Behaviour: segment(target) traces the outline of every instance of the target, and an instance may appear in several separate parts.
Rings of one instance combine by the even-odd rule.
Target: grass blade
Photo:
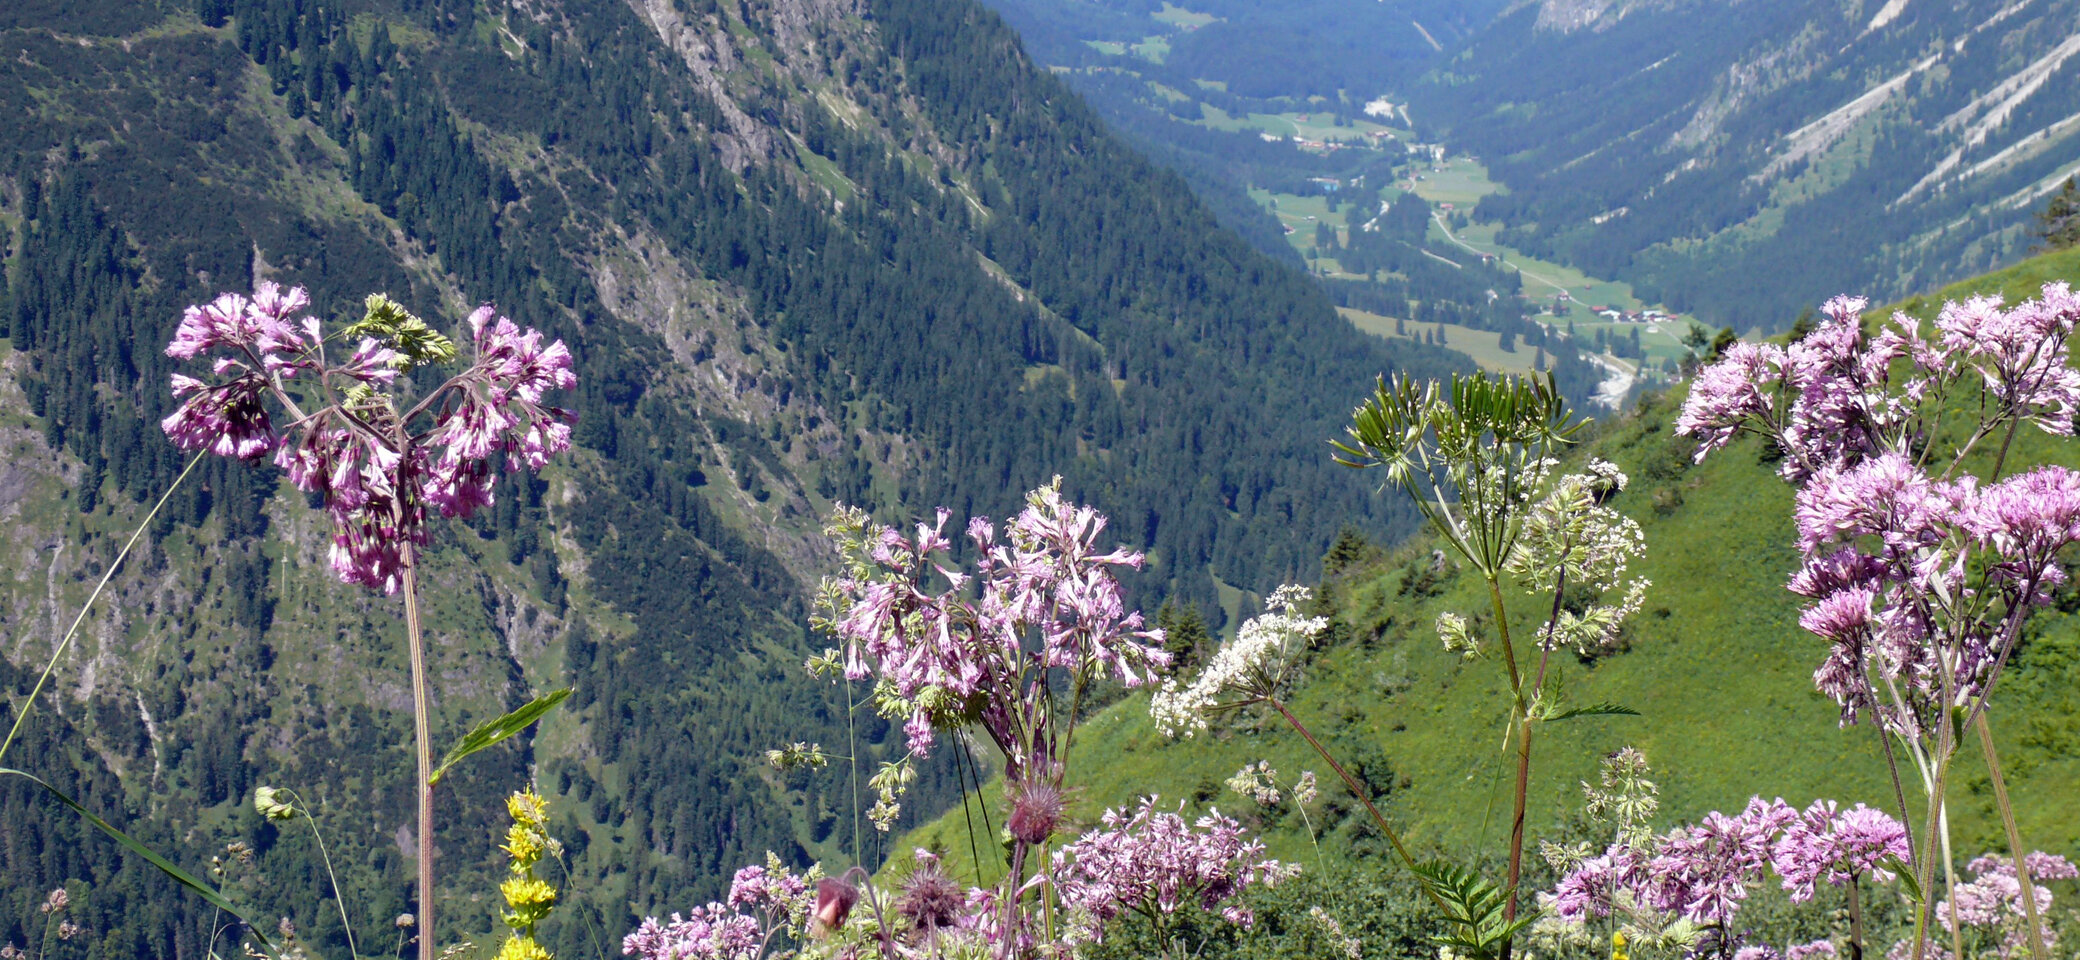
[[[28,773],[13,768],[0,768],[0,776],[9,775],[21,777],[41,787],[58,800],[78,813],[96,827],[127,848],[143,857],[172,879],[194,891],[212,905],[224,911],[245,925],[255,938],[271,948],[273,944],[235,907],[214,889],[115,827],[48,783]]]

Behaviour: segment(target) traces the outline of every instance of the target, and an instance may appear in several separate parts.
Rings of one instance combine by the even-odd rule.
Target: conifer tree
[[[2074,177],[2068,177],[2060,190],[2037,215],[2039,227],[2036,233],[2041,242],[2040,249],[2048,251],[2067,249],[2080,242],[2080,186]]]

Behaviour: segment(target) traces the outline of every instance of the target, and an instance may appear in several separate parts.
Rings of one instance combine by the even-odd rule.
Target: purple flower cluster
[[[1143,555],[1123,548],[1101,553],[1095,546],[1107,520],[1093,509],[1064,501],[1056,485],[1038,488],[1001,538],[987,518],[972,518],[965,533],[978,555],[972,575],[952,570],[935,559],[951,546],[943,531],[949,513],[941,508],[934,524],[919,523],[909,539],[891,527],[869,530],[872,573],[837,581],[843,613],[835,631],[844,644],[844,672],[853,681],[876,676],[916,705],[905,726],[911,750],[927,755],[940,723],[929,706],[928,690],[948,694],[977,711],[981,723],[1010,759],[1012,781],[1048,762],[1044,675],[1050,669],[1107,673],[1133,688],[1169,664],[1160,630],[1146,629],[1140,612],[1126,612],[1113,568],[1142,566]],[[942,589],[926,585],[933,571],[945,581]]]
[[[1795,903],[1812,899],[1818,881],[1839,887],[1865,875],[1881,883],[1890,881],[1893,875],[1883,866],[1890,861],[1910,862],[1911,848],[1905,827],[1890,815],[1862,804],[1841,812],[1833,800],[1817,800],[1788,824],[1771,849],[1772,866]]]
[[[805,929],[815,896],[807,879],[770,862],[767,866],[748,865],[736,872],[725,902],[711,902],[687,915],[673,913],[667,923],[648,916],[623,941],[623,954],[645,960],[758,960],[776,932]]]
[[[413,407],[388,391],[411,359],[377,337],[363,337],[343,364],[329,364],[320,323],[302,312],[310,305],[306,291],[262,282],[251,299],[232,293],[187,310],[166,353],[181,360],[213,355],[214,383],[176,373],[171,386],[181,405],[161,426],[178,447],[253,461],[270,452],[296,488],[321,496],[336,528],[330,563],[343,581],[394,592],[400,587],[406,546],[424,546],[427,505],[447,516],[465,516],[492,502],[493,458],[504,453],[508,469],[538,469],[570,445],[572,413],[542,404],[546,391],[575,387],[571,355],[560,340],[544,344],[541,336],[482,306],[469,319],[476,360]],[[286,430],[277,430],[268,409],[271,400],[289,420]],[[415,428],[421,414],[432,418],[430,429]],[[298,400],[324,404],[307,413]]]
[[[1103,828],[1091,830],[1054,854],[1054,876],[1062,902],[1095,926],[1094,934],[1102,934],[1102,925],[1125,912],[1153,912],[1167,915],[1190,903],[1210,912],[1218,910],[1228,921],[1248,927],[1255,919],[1247,908],[1231,901],[1252,884],[1273,885],[1297,873],[1299,867],[1264,858],[1262,841],[1248,838],[1237,822],[1214,811],[1189,825],[1181,814],[1157,810],[1157,797],[1149,796],[1132,812],[1108,809],[1102,817]]]
[[[1748,886],[1773,870],[1795,902],[1811,899],[1818,881],[1840,886],[1865,875],[1884,883],[1892,878],[1881,866],[1889,857],[1909,857],[1905,828],[1888,814],[1860,805],[1842,812],[1833,801],[1816,801],[1801,813],[1779,800],[1765,801],[1757,796],[1737,816],[1711,812],[1695,827],[1679,827],[1639,845],[1613,843],[1601,856],[1584,861],[1559,881],[1549,900],[1556,915],[1567,923],[1607,916],[1620,907],[1649,909],[1706,925],[1726,927],[1748,895]]]
[[[1765,434],[1784,452],[1783,476],[1800,486],[1795,519],[1805,562],[1788,587],[1809,600],[1800,624],[1832,645],[1815,674],[1815,686],[1840,704],[1845,725],[1870,708],[1893,731],[1918,736],[1945,704],[1969,704],[1985,689],[2020,620],[2066,577],[2055,555],[2080,538],[2080,473],[2049,465],[1990,484],[1956,473],[1973,444],[2027,421],[2055,434],[2070,435],[2080,400],[2080,372],[2068,366],[2068,342],[2080,317],[2080,302],[2065,284],[2049,284],[2040,297],[2005,311],[1993,297],[1945,304],[1927,340],[1913,319],[1898,313],[1884,332],[1867,339],[1861,331],[1862,299],[1837,298],[1826,305],[1820,327],[1790,347],[1739,343],[1697,377],[1676,427],[1700,439],[1699,460],[1746,430]],[[1959,405],[1956,389],[1974,373],[1983,391],[1980,419],[1944,469],[1930,469],[1943,410]]]
[[[2028,927],[2020,882],[2010,857],[1990,854],[1976,858],[1967,866],[1974,879],[1956,886],[1950,896],[1935,905],[1934,916],[1943,929],[1969,933],[1972,941],[1984,941],[1988,949],[1977,952],[1982,956],[1997,956],[2004,959],[2030,955]],[[2054,897],[2044,882],[2076,879],[2080,872],[2067,858],[2038,851],[2026,856],[2038,916],[2047,918],[2044,927],[2045,952],[2055,953],[2059,935],[2048,919]],[[1910,943],[1904,940],[1889,952],[1887,957],[1910,956]],[[1930,943],[1931,956],[1947,956],[1938,943]]]
[[[1676,429],[1701,440],[1699,460],[1743,432],[1759,432],[1775,439],[1786,455],[1782,471],[1787,480],[1802,482],[1829,465],[1843,466],[1887,450],[1900,451],[1929,438],[1931,414],[1964,376],[1978,373],[1993,421],[2026,420],[2058,435],[2072,435],[2075,412],[2080,410],[2080,373],[2068,365],[2068,342],[2080,317],[2080,301],[2063,282],[2044,285],[2041,297],[2004,311],[1998,298],[1981,297],[1944,305],[1934,325],[1935,339],[1924,339],[1914,318],[1897,312],[1881,334],[1866,339],[1860,323],[1866,300],[1839,296],[1822,307],[1823,322],[1810,334],[1786,348],[1764,343],[1737,343],[1696,377]],[[1894,384],[1895,360],[1908,359],[1901,382]]]
[[[1806,561],[1788,587],[1813,601],[1801,616],[1801,626],[1832,643],[1830,654],[1815,674],[1816,687],[1841,703],[1845,724],[1871,703],[1868,673],[1926,698],[1939,684],[1938,670],[1948,672],[1954,703],[1976,696],[2007,635],[2008,620],[2050,600],[2049,590],[2067,577],[2056,561],[2059,550],[2080,540],[2080,473],[2050,465],[1983,487],[1973,478],[1934,480],[1902,453],[1887,452],[1846,467],[1825,466],[1798,494],[1795,520]],[[1885,719],[1897,729],[1914,730],[1914,718],[1894,712]],[[2000,599],[2002,604],[1942,602],[1943,597]]]

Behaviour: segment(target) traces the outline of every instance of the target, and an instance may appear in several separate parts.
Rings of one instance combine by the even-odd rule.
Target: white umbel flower
[[[1245,623],[1234,640],[1220,648],[1197,679],[1184,686],[1169,678],[1151,700],[1150,713],[1165,737],[1190,737],[1207,728],[1207,715],[1220,707],[1259,700],[1270,695],[1281,678],[1293,648],[1327,627],[1326,618],[1299,616],[1298,611],[1311,594],[1298,584],[1281,586],[1267,601],[1270,611]]]

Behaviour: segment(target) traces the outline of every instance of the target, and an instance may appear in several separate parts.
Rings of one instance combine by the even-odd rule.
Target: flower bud
[[[819,881],[814,912],[815,926],[821,935],[827,935],[842,928],[850,911],[860,896],[857,888],[841,879],[827,878]]]
[[[255,789],[254,806],[259,814],[268,819],[277,821],[291,819],[296,811],[289,801],[288,791],[266,786],[260,786]]]

